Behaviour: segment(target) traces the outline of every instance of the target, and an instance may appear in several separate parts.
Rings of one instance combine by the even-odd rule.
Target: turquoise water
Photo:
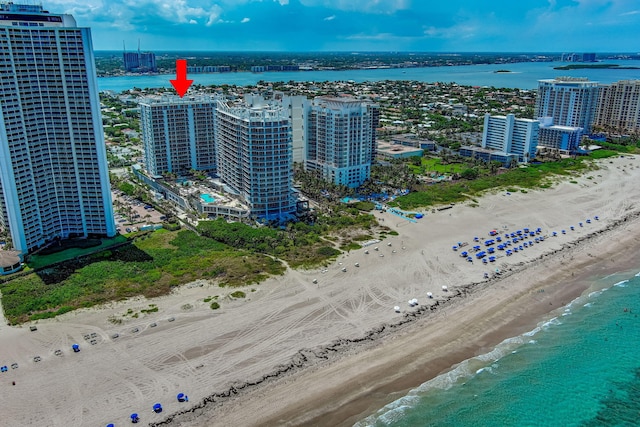
[[[205,193],[206,194],[201,194],[200,197],[205,203],[213,203],[215,202],[215,198],[210,195]]]
[[[358,427],[373,426],[413,427],[418,426],[502,426],[561,426],[565,427],[640,426],[640,277],[628,273],[609,277],[602,280],[610,286],[577,299],[527,334],[506,340],[490,353],[465,361],[450,372],[426,383],[357,424]]]
[[[609,83],[621,80],[640,78],[640,69],[598,69],[556,70],[552,68],[568,64],[560,62],[524,62],[522,63],[418,68],[329,71],[311,71],[254,73],[244,72],[205,74],[189,74],[195,84],[210,85],[228,84],[241,86],[254,85],[259,81],[273,82],[304,81],[318,82],[333,81],[352,81],[359,82],[393,80],[410,80],[426,82],[455,82],[459,84],[527,89],[537,88],[539,79],[546,79],[560,76],[583,77],[602,83]],[[175,75],[142,75],[140,76],[105,77],[98,78],[98,90],[112,90],[118,92],[131,89],[135,87],[144,88],[171,87],[169,80],[175,78]],[[621,67],[640,67],[640,60],[610,60],[606,64],[617,64]],[[509,69],[512,73],[494,73],[502,69]]]

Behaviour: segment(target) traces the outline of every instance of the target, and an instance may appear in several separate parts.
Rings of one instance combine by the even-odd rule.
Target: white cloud
[[[250,20],[250,18],[246,17],[242,19],[241,22],[242,23],[248,23]]]
[[[410,8],[410,0],[300,0],[300,3],[306,6],[315,7],[321,6],[326,8],[339,10],[378,14],[385,14],[392,13],[399,10],[404,10]]]
[[[451,39],[467,39],[472,38],[479,32],[479,28],[468,22],[463,24],[459,24],[451,27],[444,27],[440,28],[432,26],[425,28],[423,32],[424,35],[430,38]]]
[[[324,21],[331,21],[335,19],[336,17],[336,15],[332,15],[330,16],[326,17],[325,16]]]
[[[241,6],[246,4],[247,3],[259,2],[266,1],[264,0],[218,0],[217,3],[220,3],[226,6],[233,7]],[[271,0],[272,2],[276,2],[283,6],[289,4],[289,0]]]

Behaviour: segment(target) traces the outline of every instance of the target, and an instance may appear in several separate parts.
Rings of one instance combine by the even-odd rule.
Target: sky
[[[135,49],[139,39],[143,50],[204,51],[402,51],[449,52],[640,52],[640,0],[42,0],[43,6],[53,13],[72,13],[80,27],[91,27],[95,50],[121,50],[124,41],[129,49]]]

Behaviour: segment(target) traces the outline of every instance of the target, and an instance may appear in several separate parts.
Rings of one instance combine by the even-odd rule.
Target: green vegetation
[[[372,202],[366,201],[361,201],[354,203],[352,206],[359,210],[368,212],[374,210],[376,205]]]
[[[594,150],[590,155],[590,157],[594,159],[600,159],[604,158],[615,157],[619,155],[619,151],[604,149]]]
[[[551,179],[556,176],[569,176],[584,170],[590,166],[587,159],[564,159],[560,161],[531,165],[524,167],[512,169],[498,175],[482,176],[476,179],[462,182],[445,182],[437,185],[423,186],[417,191],[396,199],[395,204],[402,209],[413,209],[418,207],[452,203],[466,200],[486,190],[497,188],[504,188],[508,191],[516,191],[521,188],[535,188],[548,187]]]
[[[235,286],[262,280],[269,274],[283,274],[284,265],[270,257],[241,250],[235,250],[224,244],[186,230],[175,232],[159,230],[141,239],[137,240],[130,245],[72,260],[28,274],[0,284],[5,315],[12,324],[26,321],[52,317],[75,309],[142,294],[150,298],[168,293],[172,287],[201,278],[216,278],[221,285]],[[152,306],[147,312],[156,310]]]
[[[334,257],[340,254],[342,252],[332,247],[324,246],[317,249],[317,253],[322,256],[328,258]]]
[[[230,296],[234,298],[245,298],[246,296],[246,294],[242,291],[236,291],[230,294]]]
[[[142,314],[143,313],[150,314],[148,313],[158,312],[159,309],[158,308],[155,304],[150,304],[148,309],[144,309],[140,310]]]
[[[362,213],[358,208],[342,205],[336,205],[333,210],[334,215],[319,217],[313,226],[302,222],[288,224],[285,230],[279,230],[267,227],[256,228],[242,223],[228,223],[224,219],[202,222],[198,225],[198,230],[202,235],[226,244],[234,248],[267,254],[283,259],[293,268],[319,265],[341,253],[337,249],[326,246],[328,236],[337,232],[349,234],[350,230],[370,229],[377,224],[373,215]]]
[[[361,248],[361,245],[358,244],[353,242],[350,242],[340,247],[340,249],[348,252],[352,250],[356,250]]]
[[[118,189],[124,193],[129,196],[133,196],[135,195],[135,191],[136,189],[134,185],[128,182],[122,182],[118,184]]]
[[[416,174],[421,174],[425,175],[434,173],[447,174],[461,173],[465,169],[468,167],[463,163],[451,163],[439,158],[433,158],[423,157],[421,158],[415,158],[420,160],[420,164],[409,164],[408,166],[411,171]]]
[[[213,302],[210,304],[210,308],[213,310],[219,309],[220,308],[220,304],[217,302]]]

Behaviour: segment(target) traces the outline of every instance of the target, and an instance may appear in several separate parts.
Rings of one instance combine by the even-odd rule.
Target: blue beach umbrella
[[[157,413],[158,413],[162,412],[162,407],[160,403],[157,403],[153,405],[153,411]]]
[[[138,423],[139,421],[139,417],[137,413],[132,413],[130,417],[133,424],[134,423]]]

